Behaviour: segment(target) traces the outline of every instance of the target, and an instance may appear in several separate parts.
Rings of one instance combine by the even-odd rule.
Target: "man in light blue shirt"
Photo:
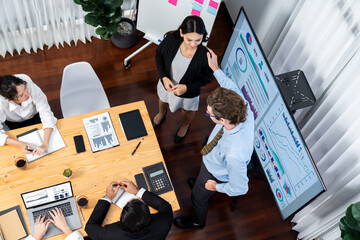
[[[205,226],[208,209],[208,202],[215,192],[225,193],[229,196],[237,196],[245,194],[248,190],[247,164],[249,163],[253,151],[254,129],[254,117],[249,105],[243,98],[238,88],[219,68],[217,61],[217,57],[213,51],[209,49],[208,58],[208,62],[220,86],[209,95],[207,99],[207,115],[216,124],[209,138],[208,143],[202,150],[203,158],[201,169],[198,177],[193,187],[191,196],[194,212],[193,218],[179,217],[174,220],[174,224],[180,228],[200,229]]]

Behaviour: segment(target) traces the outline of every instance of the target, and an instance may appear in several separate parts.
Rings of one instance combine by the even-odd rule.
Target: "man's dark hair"
[[[133,233],[138,233],[142,231],[147,228],[150,224],[151,221],[150,216],[150,212],[148,206],[142,201],[138,199],[134,199],[132,200],[126,204],[122,211],[120,219],[120,225],[122,229],[126,232]]]
[[[214,115],[219,118],[223,118],[229,120],[231,124],[238,124],[243,122],[246,120],[247,112],[247,106],[241,96],[232,90],[227,89],[225,88],[219,87],[210,94],[207,99],[207,103],[212,109]]]
[[[28,83],[27,82],[15,76],[11,75],[3,75],[5,76],[0,76],[0,95],[10,100],[16,100],[17,95],[18,93],[16,87],[22,84],[26,85]]]

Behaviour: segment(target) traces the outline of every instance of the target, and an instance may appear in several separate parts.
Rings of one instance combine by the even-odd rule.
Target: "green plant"
[[[63,175],[66,177],[71,177],[72,173],[72,170],[68,168],[69,169],[66,169],[63,171]]]
[[[122,14],[121,5],[123,4],[123,0],[74,0],[74,2],[82,7],[83,11],[88,12],[85,16],[85,22],[90,25],[97,27],[96,32],[102,39],[107,40],[116,32],[119,24],[122,18]]]
[[[352,204],[348,207],[346,211],[346,215],[342,218],[341,219],[339,225],[341,231],[341,235],[342,239],[347,240],[353,240],[360,239],[360,202],[357,203],[353,204]]]

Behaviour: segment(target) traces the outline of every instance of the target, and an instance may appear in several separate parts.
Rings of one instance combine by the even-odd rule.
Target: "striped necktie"
[[[223,126],[216,135],[211,141],[211,142],[207,144],[202,148],[201,153],[203,155],[205,155],[209,153],[214,147],[222,136],[224,131],[223,130]]]

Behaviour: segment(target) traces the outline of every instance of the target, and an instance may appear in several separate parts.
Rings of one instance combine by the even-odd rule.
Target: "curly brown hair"
[[[225,88],[219,87],[210,94],[207,99],[207,103],[212,109],[214,115],[219,118],[223,118],[229,120],[231,124],[238,124],[243,122],[246,120],[247,112],[247,105],[241,96],[232,90],[227,89]]]

